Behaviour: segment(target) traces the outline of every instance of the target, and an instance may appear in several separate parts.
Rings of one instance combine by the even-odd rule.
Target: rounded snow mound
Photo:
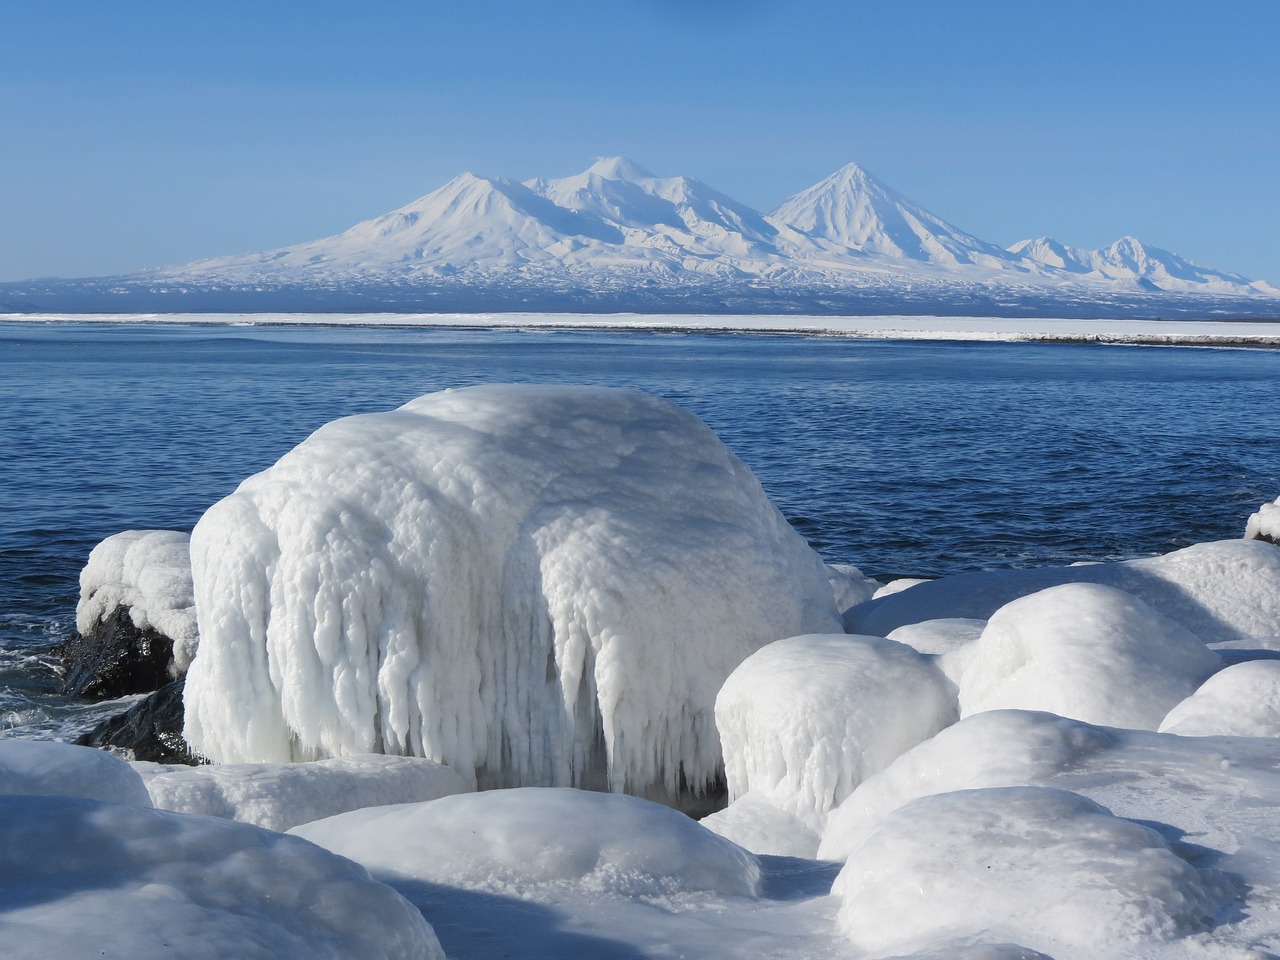
[[[721,757],[712,712],[715,695],[731,670],[757,648],[784,636],[839,628],[825,565],[769,502],[751,472],[695,417],[664,400],[627,390],[507,385],[446,391],[418,398],[395,411],[335,420],[204,514],[191,539],[202,641],[186,685],[186,738],[197,751],[219,762],[308,760],[361,753],[415,754],[444,762],[481,786],[586,785],[670,798],[686,783],[696,792],[716,777]]]
[[[1280,660],[1254,660],[1227,667],[1207,680],[1201,687],[1171,710],[1160,726],[1159,731],[1185,736],[1219,736],[1280,737]]]
[[[360,863],[376,874],[495,892],[526,894],[548,887],[631,897],[703,892],[749,897],[759,894],[760,872],[756,857],[671,808],[633,797],[560,788],[520,788],[452,796],[426,803],[360,810],[295,827],[291,832]]]
[[[830,815],[818,854],[821,859],[846,860],[854,848],[892,811],[920,797],[959,790],[1029,785],[1079,767],[1115,745],[1117,733],[1053,714],[1013,710],[998,710],[976,714],[962,720],[904,754],[882,772],[868,779]]]
[[[464,778],[444,765],[426,759],[377,755],[363,755],[294,764],[239,764],[165,767],[142,763],[136,765],[156,808],[237,820],[280,832],[295,825],[365,807],[432,800],[469,789]]]
[[[72,797],[150,808],[152,803],[142,779],[125,761],[101,750],[55,742],[0,739],[0,795],[40,795]]]
[[[339,960],[444,960],[431,927],[407,901],[358,866],[301,840],[243,824],[79,799],[42,797],[0,797],[0,899],[4,904],[4,954],[7,960],[42,960],[49,957],[120,956],[137,960],[233,957],[260,960],[294,957]]]
[[[926,658],[907,645],[876,637],[854,637],[842,635],[802,635],[772,643],[748,657],[729,677],[717,698],[715,712],[725,758],[725,769],[731,799],[756,791],[818,832],[829,813],[867,777],[889,765],[898,756],[956,720],[955,705],[941,672]]]
[[[907,644],[921,653],[942,656],[953,652],[977,640],[987,625],[987,620],[964,618],[944,618],[900,626],[887,635],[888,639]]]
[[[1118,955],[1118,945],[1167,940],[1206,929],[1228,891],[1171,851],[1161,836],[1147,827],[1112,816],[1104,807],[1074,793],[1039,787],[1009,787],[944,793],[912,801],[887,816],[853,851],[832,888],[841,901],[838,925],[859,949],[879,952],[939,949],[951,942],[1012,941],[1054,955],[1062,948]]]
[[[1253,514],[1247,520],[1244,538],[1261,540],[1280,545],[1280,498],[1273,502],[1265,503]]]
[[[133,623],[139,630],[151,629],[173,640],[174,667],[179,674],[186,670],[196,650],[198,637],[189,549],[189,534],[166,530],[129,530],[108,537],[93,548],[80,576],[80,595],[76,612],[76,626],[79,633],[87,635],[118,607],[126,608]]]
[[[794,815],[781,808],[768,797],[758,792],[749,792],[735,800],[724,809],[702,818],[699,822],[704,827],[755,854],[813,859],[816,855],[820,839],[818,834]]]
[[[995,612],[973,649],[960,677],[959,705],[962,717],[986,710],[1006,708],[1047,711],[1097,724],[1155,730],[1171,709],[1221,666],[1221,659],[1193,634],[1129,594],[1098,584],[1076,583],[1053,587],[1012,602]]]

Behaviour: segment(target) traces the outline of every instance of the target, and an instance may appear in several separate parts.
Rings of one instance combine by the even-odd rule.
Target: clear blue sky
[[[502,2],[443,0],[176,3],[170,0],[5,3],[0,23],[0,280],[105,274],[263,249],[327,235],[424,195],[462,171],[521,178],[577,173],[599,155],[625,154],[660,175],[692,175],[763,211],[852,160],[955,225],[1002,245],[1037,234],[1092,248],[1129,234],[1209,265],[1280,283],[1280,1],[1104,2],[777,0],[574,0]]]

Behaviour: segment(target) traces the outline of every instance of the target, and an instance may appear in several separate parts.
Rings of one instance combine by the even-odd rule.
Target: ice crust
[[[378,755],[364,755],[293,764],[232,764],[192,767],[138,763],[133,765],[142,777],[155,808],[232,819],[278,831],[359,808],[430,800],[467,790],[467,780],[448,767],[427,759]]]
[[[1185,736],[1236,736],[1280,738],[1280,660],[1255,660],[1229,666],[1211,677],[1192,694],[1173,708],[1159,727],[1159,731]]]
[[[0,948],[7,960],[47,960],[52,957],[126,956],[132,960],[195,960],[307,958],[311,960],[445,960],[434,933],[421,914],[392,889],[371,879],[364,869],[301,840],[246,825],[143,808],[62,797],[0,796]]]
[[[360,810],[296,827],[291,832],[362,864],[377,875],[536,898],[539,891],[553,893],[569,889],[630,897],[652,897],[711,892],[732,897],[754,897],[759,893],[760,871],[756,857],[671,808],[635,797],[562,788],[521,788],[457,795],[430,802]]]
[[[128,530],[106,538],[92,550],[80,577],[80,596],[76,613],[77,631],[87,634],[119,606],[127,608],[133,624],[141,630],[151,629],[174,640],[174,668],[178,674],[186,670],[196,650],[198,635],[189,552],[189,534],[166,530]]]
[[[756,791],[815,831],[821,831],[827,815],[865,778],[887,766],[892,760],[956,720],[956,706],[944,678],[930,660],[904,644],[881,638],[838,635],[805,635],[774,642],[751,655],[729,676],[717,698],[715,712],[724,752],[725,768],[731,800]]]
[[[186,737],[200,753],[220,762],[308,760],[361,753],[411,754],[443,761],[480,786],[587,785],[672,797],[684,781],[696,791],[715,776],[721,757],[711,709],[722,681],[749,653],[780,637],[839,629],[826,566],[769,502],[751,472],[696,418],[663,400],[630,391],[574,387],[490,386],[431,393],[390,412],[333,421],[206,513],[193,532],[191,549],[202,644],[186,685]]]
[[[1248,539],[1265,539],[1274,544],[1280,544],[1280,498],[1273,502],[1265,503],[1253,514],[1247,519],[1244,537]]]
[[[845,631],[884,636],[902,625],[943,618],[989,618],[997,609],[1022,596],[1065,583],[1096,583],[1114,587],[1136,596],[1164,616],[1182,625],[1206,643],[1280,634],[1280,550],[1266,543],[1244,539],[1197,544],[1162,556],[1123,562],[969,573],[917,584],[905,591],[852,608],[844,616]]]
[[[1072,583],[1050,588],[1014,601],[998,610],[972,648],[960,677],[959,703],[961,716],[999,708],[1039,710],[1106,725],[1156,730],[1170,710],[1222,666],[1221,659],[1193,634],[1125,592],[1094,583]]]
[[[1169,940],[1207,928],[1230,891],[1220,877],[1205,875],[1175,853],[1155,830],[1111,815],[1105,808],[1075,793],[1039,787],[1006,787],[943,793],[911,801],[883,818],[852,851],[832,890],[841,900],[839,926],[859,949],[887,953],[942,947],[954,942],[1013,941],[1056,956],[1060,947],[1113,952],[1119,947]]]
[[[43,795],[73,797],[150,808],[152,804],[142,778],[124,761],[103,751],[64,743],[0,739],[0,795]]]
[[[815,858],[821,836],[798,817],[779,806],[775,797],[759,792],[749,792],[736,799],[724,809],[704,817],[699,821],[704,827],[755,854],[808,858]]]

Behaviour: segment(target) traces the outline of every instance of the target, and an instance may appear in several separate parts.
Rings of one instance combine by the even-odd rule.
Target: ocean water
[[[133,528],[190,529],[205,508],[333,417],[392,408],[429,390],[487,382],[586,383],[633,387],[664,396],[700,415],[755,472],[775,504],[828,560],[851,562],[878,579],[1146,556],[1205,540],[1237,537],[1256,506],[1280,494],[1280,355],[1276,351],[1103,346],[869,341],[825,337],[625,332],[0,323],[0,736],[70,737],[122,705],[73,703],[60,696],[52,647],[73,629],[79,572],[92,546],[110,534]]]

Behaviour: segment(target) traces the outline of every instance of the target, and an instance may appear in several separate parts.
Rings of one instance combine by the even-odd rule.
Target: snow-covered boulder
[[[959,706],[962,717],[987,710],[1007,708],[1046,711],[1099,724],[1155,730],[1173,707],[1222,666],[1220,658],[1193,634],[1126,592],[1098,584],[1076,583],[1053,587],[1012,602],[996,612],[973,647],[960,678]]]
[[[756,896],[761,875],[756,857],[673,809],[639,798],[561,788],[520,788],[451,796],[430,802],[359,810],[295,827],[291,832],[364,865],[377,875],[536,898],[540,891],[575,891],[633,897],[705,892],[741,897]]]
[[[736,799],[724,809],[704,817],[699,821],[704,827],[755,854],[814,859],[820,842],[820,834],[780,806],[763,793],[749,792]]]
[[[127,957],[131,960],[191,960],[304,958],[319,960],[443,960],[444,954],[424,917],[391,888],[371,879],[364,869],[301,840],[243,824],[81,799],[0,796],[0,901],[3,905],[3,954],[7,960],[47,960],[52,957]]]
[[[1250,661],[1229,666],[1210,678],[1192,694],[1173,708],[1159,727],[1159,731],[1185,736],[1225,736],[1280,737],[1280,659]]]
[[[669,799],[685,784],[695,793],[716,778],[721,755],[712,713],[715,695],[732,669],[758,647],[787,635],[839,629],[825,565],[768,501],[751,472],[694,416],[661,399],[626,390],[508,385],[451,390],[418,398],[395,411],[335,420],[207,512],[192,534],[192,556],[202,644],[188,678],[186,737],[199,752],[221,762],[303,760],[362,753],[412,754],[440,760],[481,786],[584,784]]]
[[[987,624],[987,620],[963,618],[945,618],[900,626],[887,635],[888,639],[909,645],[921,653],[941,656],[950,653],[975,641],[980,637]]]
[[[1253,514],[1248,518],[1244,535],[1245,539],[1261,540],[1276,545],[1280,545],[1280,498],[1273,502],[1264,504]]]
[[[731,800],[755,791],[799,819],[812,830],[821,831],[827,815],[865,778],[889,765],[895,758],[956,720],[956,707],[945,680],[930,660],[904,644],[877,637],[854,637],[842,635],[802,635],[772,643],[748,657],[728,678],[718,696],[715,709]]]
[[[1091,950],[1113,955],[1208,929],[1217,910],[1234,895],[1220,877],[1204,874],[1172,851],[1155,830],[1114,816],[1095,802],[1071,792],[1036,787],[1012,787],[944,793],[912,801],[889,814],[856,846],[834,884],[833,893],[841,899],[838,924],[858,949],[888,955],[978,942],[1014,942],[1056,956],[1064,949],[1086,957]]]
[[[64,685],[68,693],[107,697],[154,690],[185,672],[198,644],[187,534],[162,530],[130,530],[106,538],[92,550],[80,577],[80,594],[76,616],[77,633],[63,645]]]
[[[192,767],[135,763],[156,808],[237,820],[277,831],[360,808],[431,800],[467,790],[466,780],[444,765],[426,759],[377,755],[364,755],[293,764],[233,764]]]
[[[914,585],[911,589],[850,608],[843,617],[846,632],[884,636],[902,625],[944,618],[989,618],[997,609],[1023,596],[1065,583],[1096,583],[1120,589],[1135,596],[1209,643],[1258,636],[1280,635],[1280,552],[1259,541],[1233,540],[1199,544],[1158,557],[1122,562],[968,573]]]
[[[153,806],[142,778],[123,760],[99,750],[55,742],[0,739],[0,795],[42,795],[72,797],[144,807]]]
[[[844,563],[834,563],[827,566],[828,578],[832,588],[838,613],[842,614],[845,610],[870,600],[882,586],[879,582],[867,577],[855,565]]]

